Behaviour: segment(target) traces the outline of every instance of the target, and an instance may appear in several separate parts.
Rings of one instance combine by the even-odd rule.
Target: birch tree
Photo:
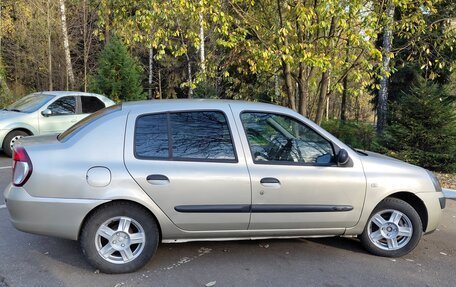
[[[73,70],[69,44],[69,40],[67,26],[65,7],[65,0],[59,0],[60,11],[61,15],[61,25],[63,40],[65,56],[66,64],[66,74],[69,80],[69,86],[67,83],[67,88],[73,89],[75,86],[75,78]]]
[[[394,19],[394,13],[395,7],[392,0],[387,3],[386,12],[386,23],[383,29],[382,57],[382,66],[380,82],[380,86],[378,94],[377,115],[377,132],[381,134],[386,126],[387,122],[388,91],[388,87],[390,72],[390,67],[392,40],[392,30]]]

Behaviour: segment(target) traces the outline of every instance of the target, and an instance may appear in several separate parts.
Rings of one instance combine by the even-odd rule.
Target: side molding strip
[[[341,212],[354,210],[352,206],[344,205],[310,205],[288,204],[258,204],[256,205],[252,205],[252,213],[295,213],[304,212],[302,213],[311,212]]]
[[[175,206],[175,210],[179,212],[186,213],[250,213],[250,205],[244,205],[228,204],[226,205],[185,205]]]
[[[183,205],[175,206],[175,210],[179,212],[186,213],[256,213],[295,213],[318,212],[345,212],[353,210],[353,206],[347,205],[309,205],[287,204],[265,204],[243,205],[230,204],[228,205]]]

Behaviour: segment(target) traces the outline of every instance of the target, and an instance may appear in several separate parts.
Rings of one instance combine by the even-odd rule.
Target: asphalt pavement
[[[33,286],[109,286],[113,287],[140,286],[312,286],[338,287],[359,286],[456,286],[456,201],[448,200],[441,226],[434,233],[424,236],[417,248],[407,256],[395,259],[378,257],[366,253],[355,238],[337,238],[218,242],[200,242],[173,244],[161,244],[155,257],[141,270],[132,274],[112,275],[101,274],[87,263],[83,257],[77,242],[29,234],[18,231],[10,224],[8,212],[4,205],[3,193],[0,197],[0,287]],[[11,160],[0,154],[0,189],[3,190],[11,180]]]

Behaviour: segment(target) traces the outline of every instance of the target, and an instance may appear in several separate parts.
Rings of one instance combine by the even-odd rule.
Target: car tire
[[[158,226],[154,218],[148,210],[135,204],[126,202],[113,202],[100,207],[95,210],[87,219],[81,231],[80,240],[82,251],[89,263],[101,272],[114,274],[119,273],[126,273],[136,271],[145,265],[156,252],[159,240],[159,235]]]
[[[396,198],[386,198],[375,208],[366,224],[363,232],[360,236],[361,242],[365,249],[371,253],[379,256],[388,257],[400,257],[409,253],[416,247],[420,240],[423,232],[422,222],[420,217],[416,210],[411,205],[404,201]]]
[[[13,151],[12,146],[10,145],[14,144],[14,142],[20,138],[29,135],[25,132],[20,130],[14,130],[10,132],[9,132],[5,138],[3,142],[2,147],[4,152],[8,157],[12,157]]]

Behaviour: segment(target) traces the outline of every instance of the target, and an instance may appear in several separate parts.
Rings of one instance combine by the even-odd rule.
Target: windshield
[[[73,135],[75,134],[86,126],[104,116],[116,111],[121,110],[121,105],[119,104],[117,105],[111,106],[107,108],[101,109],[87,117],[86,117],[72,126],[62,133],[58,135],[58,139],[61,143],[65,141]]]
[[[35,111],[42,107],[42,106],[48,102],[54,97],[53,95],[39,94],[31,94],[27,96],[26,96],[7,107],[5,110],[20,112],[30,113]]]

